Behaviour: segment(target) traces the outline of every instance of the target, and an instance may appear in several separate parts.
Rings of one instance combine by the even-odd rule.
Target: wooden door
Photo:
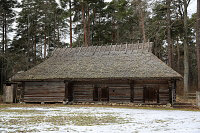
[[[101,90],[100,101],[109,101],[109,91],[108,87],[101,87]]]
[[[73,90],[72,83],[68,83],[68,88],[67,86],[68,92],[68,99],[69,103],[71,101],[73,101]]]
[[[96,101],[109,101],[109,88],[107,86],[101,85],[96,85],[94,86],[93,95],[93,100]]]
[[[144,103],[158,103],[159,101],[159,91],[157,87],[144,87],[144,96],[143,94],[144,98]]]
[[[99,86],[98,88],[95,84],[93,92],[93,101],[99,101]]]

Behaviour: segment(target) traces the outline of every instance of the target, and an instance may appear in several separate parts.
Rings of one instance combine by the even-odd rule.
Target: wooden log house
[[[69,48],[57,48],[50,57],[40,64],[27,71],[17,74],[12,77],[12,81],[22,83],[22,93],[21,100],[24,102],[61,102],[65,101],[70,102],[97,102],[128,103],[130,102],[144,104],[162,104],[173,103],[175,101],[176,85],[176,81],[181,78],[181,75],[176,72],[171,68],[155,56],[151,51],[151,43],[140,43],[136,44],[124,44],[118,45],[96,46]]]

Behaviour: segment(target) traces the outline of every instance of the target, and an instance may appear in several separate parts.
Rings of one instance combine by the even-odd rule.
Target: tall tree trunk
[[[198,91],[200,91],[200,0],[197,0],[197,24],[196,35],[197,49],[197,59],[198,73]]]
[[[59,28],[60,22],[61,21],[57,20],[57,27],[56,25],[57,29],[57,39],[56,43],[57,41],[57,46],[60,47],[61,47],[60,40],[60,29]]]
[[[87,18],[87,43],[89,47],[90,44],[90,18],[89,7],[88,5]]]
[[[94,44],[94,40],[93,42],[94,36],[94,28],[96,16],[96,9],[94,7],[93,12],[94,17],[93,15],[94,18],[93,19],[92,32],[92,44]]]
[[[180,53],[179,40],[177,38],[177,71],[180,72]]]
[[[70,14],[70,47],[72,47],[72,19],[71,6],[71,0],[69,0]]]
[[[29,23],[29,15],[26,17],[28,17],[27,26],[27,32],[28,36],[27,34],[28,40],[27,38],[28,42],[28,46],[30,46],[30,39],[29,41],[30,36],[29,38],[30,34]]]
[[[171,19],[170,14],[171,14],[170,10],[171,0],[167,0],[166,2],[167,6],[167,36],[168,50],[168,65],[171,67],[173,67],[173,61],[172,63],[173,60],[172,47],[171,32]]]
[[[84,46],[88,46],[87,43],[87,38],[86,40],[87,36],[87,35],[86,31],[87,33],[86,29],[86,25],[85,16],[85,12],[84,3],[82,3],[82,19],[83,23],[84,37]]]
[[[116,43],[115,39],[116,41],[115,37],[116,37],[115,33],[116,35],[115,30],[115,22],[113,18],[113,16],[111,21],[112,27],[112,43],[115,44]]]
[[[56,13],[54,13],[54,24],[53,37],[53,43],[55,47],[56,41]],[[58,47],[57,45],[56,47]]]
[[[4,37],[5,33],[5,25],[4,18],[5,16],[3,12],[3,24],[2,33],[3,31],[2,36],[2,51],[4,54],[5,44],[5,35]]]
[[[118,28],[119,28],[119,24],[117,23],[117,30],[116,28],[117,31],[116,36],[117,40],[117,44],[119,44],[121,42],[120,39],[119,29]]]
[[[46,33],[44,33],[44,58],[46,58],[46,48],[47,42],[46,37]]]
[[[5,34],[4,36],[5,38],[5,54],[7,50],[7,20],[6,16],[7,17],[5,12],[5,24],[4,22],[5,26],[4,25],[5,31],[4,29]]]
[[[145,22],[144,17],[143,11],[142,10],[140,14],[141,16],[141,25],[143,38],[144,44],[146,41],[146,36],[145,29],[145,25],[144,20]]]
[[[186,94],[189,90],[189,79],[188,81],[189,77],[189,61],[188,57],[189,59],[188,55],[189,57],[188,48],[188,43],[187,45],[188,41],[187,36],[188,29],[187,18],[188,20],[187,11],[188,5],[187,0],[182,1],[184,2],[184,43],[183,41],[184,45],[184,94]]]
[[[100,46],[101,45],[101,37],[100,37],[100,34],[98,35],[98,41]],[[100,23],[101,23],[101,17],[100,17],[100,13],[99,14],[98,22],[100,26]],[[98,31],[100,33],[100,28],[98,28]],[[100,11],[101,12],[101,11]]]
[[[34,37],[34,62],[36,65],[36,33],[33,34],[35,34]]]
[[[139,3],[140,8],[139,6],[140,10],[139,8],[140,19],[140,23],[142,31],[143,41],[144,43],[147,42],[146,39],[145,26],[145,20],[144,9],[145,11],[143,3],[141,0],[139,0],[140,5]]]

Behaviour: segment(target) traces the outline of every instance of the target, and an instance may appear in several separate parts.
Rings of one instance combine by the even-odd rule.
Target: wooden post
[[[128,45],[126,42],[125,54],[127,53]]]
[[[69,83],[65,81],[65,92],[64,101],[68,102],[68,87]]]
[[[22,82],[22,86],[21,97],[22,98],[21,102],[24,103],[25,102],[24,98],[26,86],[25,82]]]
[[[98,101],[101,101],[101,87],[98,87]]]
[[[171,80],[169,80],[168,83],[169,96],[169,103],[172,103],[172,87]]]
[[[146,93],[145,94],[146,88],[146,86],[144,86],[143,89],[143,103],[145,103],[145,99]]]
[[[159,86],[157,89],[157,103],[160,103],[160,99],[159,92]]]
[[[197,106],[200,107],[200,91],[197,91],[196,94],[196,98]]]
[[[176,81],[174,80],[169,80],[168,85],[169,83],[169,100],[172,106],[174,104],[176,96]]]
[[[131,81],[130,85],[131,93],[131,102],[134,102],[134,81]]]
[[[72,82],[68,82],[68,89],[67,87],[68,92],[68,96],[66,97],[68,97],[68,101],[71,102],[75,99],[72,98],[74,98],[74,94],[73,89]]]

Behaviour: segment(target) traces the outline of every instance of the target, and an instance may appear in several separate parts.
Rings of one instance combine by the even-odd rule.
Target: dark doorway
[[[102,87],[101,90],[101,94],[100,101],[109,101],[109,91],[108,87]]]
[[[156,87],[144,87],[144,103],[159,103],[159,89]]]
[[[66,88],[65,86],[67,93],[68,100],[69,102],[73,101],[73,90],[72,83],[70,83],[66,84]]]
[[[99,101],[99,88],[100,87],[94,86],[93,95],[93,100],[95,101]]]
[[[95,85],[94,87],[93,96],[93,100],[96,101],[109,101],[109,88],[101,85],[102,86],[99,86]]]

